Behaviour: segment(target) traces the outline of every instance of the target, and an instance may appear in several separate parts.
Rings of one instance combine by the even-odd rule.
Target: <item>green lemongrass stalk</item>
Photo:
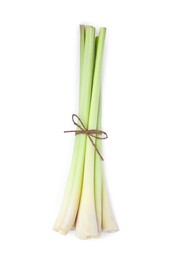
[[[107,190],[103,174],[102,161],[100,157],[96,152],[95,154],[95,182],[94,180],[95,186],[95,202],[97,221],[98,228],[99,234],[103,228],[104,231],[112,232],[120,230],[119,229],[119,228],[115,220],[115,219],[111,206],[110,201]],[[97,128],[98,130],[102,129],[101,121],[102,115],[102,109],[101,94],[100,92],[99,108],[97,122]],[[102,146],[102,142],[99,138],[96,141],[96,146],[101,153]],[[96,37],[96,42],[98,39],[98,37]]]
[[[77,218],[76,229],[76,235],[80,238],[98,237],[98,229],[97,222],[95,205],[94,190],[94,168],[95,150],[92,144],[87,137],[86,152],[85,159],[84,174],[82,191],[80,204]],[[101,74],[102,65],[103,53],[105,38],[106,29],[101,27],[98,41],[97,48],[95,66],[94,77],[93,82],[91,102],[90,110],[89,119],[88,129],[96,129],[97,125],[97,121],[99,105],[100,90]]]
[[[96,152],[95,157],[95,200],[96,212],[98,228],[99,232],[102,230],[109,232],[114,232],[119,230],[119,228],[115,219],[111,206],[110,200],[108,194],[107,187],[104,178],[103,174],[102,161],[99,156]],[[97,128],[98,130],[102,129],[101,123],[102,113],[101,101],[101,97],[100,95],[99,114],[98,112]],[[101,153],[102,144],[102,141],[98,138],[96,141],[96,146]]]
[[[66,186],[62,203],[58,216],[54,225],[54,229],[55,231],[59,231],[62,233],[66,233],[67,231],[60,230],[61,224],[65,215],[68,203],[70,199],[71,191],[75,175],[74,172],[75,167],[77,159],[78,149],[78,139],[75,139],[74,148],[73,154],[72,161],[68,177],[66,184]],[[85,40],[85,26],[81,25],[80,26],[80,80],[79,78],[80,86],[80,93],[81,91],[81,84],[82,76],[81,69],[83,66],[83,56]],[[80,101],[80,98],[79,99]]]
[[[108,194],[107,187],[104,178],[103,174],[102,161],[97,153],[95,155],[95,201],[97,220],[98,228],[99,232],[102,230],[109,232],[114,232],[119,230],[119,228],[115,219],[111,206],[110,200]],[[101,123],[102,113],[101,99],[101,95],[100,94],[99,114],[98,112],[97,128],[98,130],[102,129]],[[96,141],[96,146],[101,153],[102,144],[102,141],[98,138]]]
[[[95,155],[95,166],[94,164],[95,170],[94,178],[95,192],[95,203],[97,222],[98,230],[99,234],[101,231],[102,225],[102,161],[100,157],[96,152]],[[100,92],[99,105],[97,123],[97,128],[95,129],[99,130],[102,129],[101,123],[102,111],[101,98],[101,94]],[[101,150],[101,141],[100,139],[96,139],[96,146],[98,150],[102,153]],[[98,37],[96,37],[96,50],[97,52]]]
[[[58,216],[53,229],[61,233],[65,234],[73,227],[76,217],[78,209],[82,185],[82,181],[84,162],[85,158],[86,136],[84,135],[77,135],[75,138],[75,142],[72,160],[71,166],[68,179],[66,185],[65,192],[61,208]],[[79,116],[87,128],[90,105],[92,86],[93,73],[94,63],[95,41],[95,28],[88,26],[86,26],[85,45],[84,42],[84,29],[85,28],[81,27],[81,52],[80,65],[81,69],[80,82],[79,107]]]
[[[80,25],[80,73],[79,77],[80,87],[81,88],[79,92],[80,93],[83,86],[81,82],[82,82],[83,72],[84,57],[85,41],[85,27],[84,25]],[[79,98],[80,100],[80,97]]]
[[[95,199],[96,215],[97,219],[98,231],[100,234],[102,227],[102,185],[103,181],[102,172],[102,161],[100,157],[96,152],[95,154],[95,178],[94,182],[95,188]],[[101,119],[102,115],[101,98],[101,94],[100,96],[99,107],[97,123],[97,130],[101,130]],[[96,142],[96,146],[97,148],[100,152],[102,155],[101,149],[102,147],[101,142],[103,142],[99,139],[97,139]]]
[[[82,88],[82,84],[81,84],[83,72],[82,73],[83,69],[84,56],[85,40],[85,27],[84,25],[80,25],[80,80],[79,78],[80,85]],[[76,219],[75,219],[74,223],[71,229],[74,230],[76,226]],[[80,93],[79,95],[81,96]],[[81,89],[80,90],[81,92]]]

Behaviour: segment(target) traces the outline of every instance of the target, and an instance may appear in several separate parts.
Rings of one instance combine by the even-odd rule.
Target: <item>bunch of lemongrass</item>
[[[80,238],[87,238],[98,237],[101,231],[102,230],[111,232],[119,230],[113,215],[107,191],[103,177],[102,168],[102,160],[87,136],[84,134],[80,134],[75,136],[74,148],[70,170],[60,211],[57,218],[53,229],[65,235],[71,229],[76,229],[76,235]],[[95,29],[91,26],[86,26],[80,25],[80,80],[79,103],[79,111],[78,115],[87,129],[96,129],[101,130],[101,72],[106,29],[104,28],[100,28],[99,35],[95,37]],[[95,139],[94,141],[97,148],[101,151],[101,140]]]

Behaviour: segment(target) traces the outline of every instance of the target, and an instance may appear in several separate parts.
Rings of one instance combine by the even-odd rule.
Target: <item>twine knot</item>
[[[72,115],[72,120],[75,126],[76,126],[80,129],[76,130],[63,131],[65,132],[63,133],[75,133],[75,135],[82,134],[86,134],[89,139],[94,147],[96,152],[97,152],[101,159],[104,160],[97,147],[96,146],[96,145],[92,139],[92,138],[99,139],[104,140],[102,139],[107,139],[108,137],[107,133],[101,130],[96,130],[92,129],[88,130],[83,123],[79,116],[75,114]],[[75,118],[77,118],[77,122],[76,123]],[[98,135],[103,135],[101,136],[96,136]]]

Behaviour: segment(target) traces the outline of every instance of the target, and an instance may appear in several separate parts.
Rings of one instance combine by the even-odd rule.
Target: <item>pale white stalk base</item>
[[[68,181],[65,188],[65,194],[63,199],[62,206],[59,213],[53,228],[54,230],[62,233],[66,233],[70,230],[71,230],[75,222],[79,206],[80,198],[81,194],[82,182],[84,166],[85,149],[86,141],[86,136],[82,135],[76,137],[76,141],[78,144],[76,145],[76,149],[74,152],[78,155],[74,157],[73,158],[72,164],[75,168],[71,168],[69,175]],[[75,159],[76,157],[77,161],[76,163]],[[74,178],[72,178],[72,175],[74,175]]]
[[[76,233],[76,236],[80,239],[85,239],[83,240],[88,239],[95,238],[93,239],[99,238],[99,235],[93,236],[89,236],[81,235]]]
[[[63,235],[66,235],[68,233],[68,229],[67,231],[60,229],[59,228],[58,232]]]
[[[111,205],[108,193],[106,185],[104,179],[103,181],[103,187],[102,204],[102,230],[109,232],[114,232],[119,231],[119,228],[114,216],[111,206]]]
[[[73,155],[70,169],[68,177],[65,188],[64,196],[62,202],[61,208],[60,209],[56,220],[54,225],[53,230],[57,231],[58,232],[61,227],[61,225],[67,212],[67,208],[72,195],[72,191],[74,183],[75,177],[75,171],[77,159],[78,155],[77,157],[78,152],[81,139],[76,138],[75,141]]]

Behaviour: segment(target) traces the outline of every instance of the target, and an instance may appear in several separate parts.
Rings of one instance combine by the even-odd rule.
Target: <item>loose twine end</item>
[[[91,130],[93,129],[88,130],[83,123],[79,116],[75,114],[73,114],[72,117],[73,124],[79,128],[81,130],[74,130],[64,131],[64,133],[75,133],[75,135],[82,134],[88,135],[87,136],[91,142],[95,149],[95,150],[103,161],[105,161],[104,160],[101,154],[96,146],[96,145],[92,139],[93,138],[103,140],[108,138],[108,137],[107,133],[101,130]],[[78,124],[75,120],[76,117],[79,123]],[[96,136],[98,135],[103,135],[101,136]]]

